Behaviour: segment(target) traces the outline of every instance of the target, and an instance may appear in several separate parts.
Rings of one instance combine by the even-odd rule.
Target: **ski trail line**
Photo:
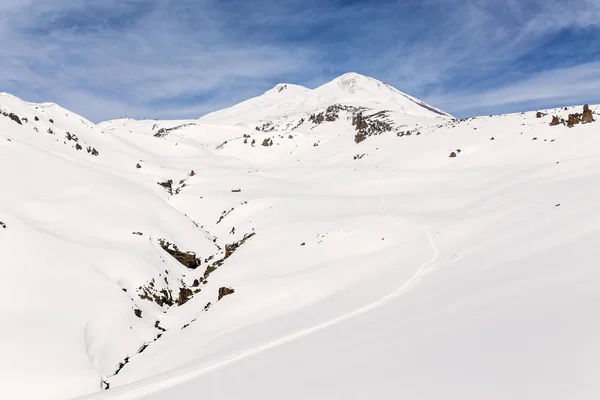
[[[199,369],[190,368],[188,372],[177,370],[164,373],[161,377],[154,377],[162,380],[154,381],[152,377],[147,378],[121,387],[114,388],[109,391],[83,397],[81,399],[93,400],[101,397],[103,393],[113,395],[108,397],[115,399],[133,399],[165,389],[190,380],[194,378],[233,363],[296,340],[314,333],[326,328],[359,316],[388,303],[395,298],[406,293],[419,283],[422,278],[435,269],[427,267],[437,261],[438,251],[427,227],[420,227],[426,234],[434,253],[431,259],[425,262],[419,267],[414,275],[400,287],[382,298],[348,313],[309,328],[304,329],[251,349],[236,354]],[[385,198],[381,197],[380,212],[388,215],[397,226],[398,222],[392,214],[384,210]]]

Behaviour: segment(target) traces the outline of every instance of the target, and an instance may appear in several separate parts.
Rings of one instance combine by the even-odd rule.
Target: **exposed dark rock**
[[[357,132],[355,136],[355,142],[359,143],[365,140],[369,136],[378,135],[392,130],[392,126],[385,119],[388,115],[388,111],[382,111],[366,116],[359,112],[354,115],[352,119],[352,123]]]
[[[224,297],[228,295],[232,294],[236,291],[232,288],[223,287],[219,288],[218,297],[218,301],[219,301]]]
[[[365,129],[369,126],[368,125],[363,116],[362,113],[360,113],[355,116],[354,116],[352,121],[352,125],[354,125],[356,130],[361,130]]]
[[[191,177],[195,176],[196,172],[195,174],[194,170],[191,170],[190,174],[188,175]]]
[[[134,235],[142,236],[144,234],[141,232],[132,232],[133,236]]]
[[[262,146],[269,147],[273,145],[273,142],[271,138],[265,138],[262,143]]]
[[[551,120],[550,126],[555,126],[560,124],[561,122],[558,116],[553,116],[552,121]]]
[[[148,346],[148,344],[146,343],[144,344],[143,344],[140,348],[137,353],[138,354],[142,353]]]
[[[547,114],[538,111],[536,114],[536,118],[541,118]]]
[[[20,118],[15,114],[11,112],[12,113],[8,113],[0,111],[1,114],[9,118],[13,121],[20,125],[22,125],[22,122]]]
[[[225,260],[231,256],[235,251],[249,239],[253,237],[255,234],[254,232],[244,235],[244,237],[237,242],[225,245],[225,253],[222,259],[217,260],[208,266],[207,267],[204,273],[204,279],[206,280],[210,275],[213,272],[219,267],[224,264]]]
[[[172,196],[173,192],[173,187],[172,189],[173,181],[170,179],[164,182],[157,182],[160,186],[164,187]]]
[[[255,235],[255,233],[249,233],[251,234],[246,234],[242,239],[237,242],[225,245],[225,252],[224,259],[226,259],[230,257],[235,251],[249,239]]]
[[[241,192],[241,189],[232,189],[231,192],[237,193]]]
[[[159,330],[163,332],[166,332],[166,329],[160,326],[160,321],[156,320],[158,321],[155,321],[155,323],[154,327]]]
[[[170,128],[162,128],[157,131],[158,132],[154,134],[154,137],[162,137],[166,136],[169,132],[193,125],[198,125],[194,123],[187,123],[185,124],[180,125]]]
[[[589,104],[585,104],[583,108],[582,121],[582,123],[590,123],[594,121],[592,112],[589,108]]]
[[[188,268],[193,269],[197,268],[199,264],[195,253],[190,251],[180,251],[177,245],[170,243],[163,239],[159,239],[159,243],[162,248],[174,258],[182,264]]]
[[[50,124],[51,123],[54,123],[54,120],[53,119],[49,119]]]
[[[142,168],[140,164],[138,162],[136,165],[137,170],[138,169]]]
[[[457,153],[455,152],[451,152],[449,156],[450,158],[454,158],[457,157]]]
[[[204,277],[205,279],[209,277],[211,273],[215,271],[218,267],[218,266],[222,265],[222,261],[223,260],[219,260],[221,263],[217,265],[215,264],[217,263],[207,266],[206,270],[205,268]]]
[[[34,120],[37,121],[39,121],[39,117],[35,116],[34,115]]]
[[[208,311],[208,310],[211,306],[212,305],[211,302],[208,302],[204,307],[204,311]]]
[[[142,310],[140,309],[134,309],[134,313],[138,318],[142,318]]]
[[[265,132],[270,132],[276,129],[272,121],[268,121],[261,126],[259,127],[260,126],[255,127],[255,130]],[[250,135],[248,135],[248,137],[249,139]]]
[[[76,150],[82,150],[83,148],[78,142],[75,147]]]
[[[192,290],[188,288],[180,288],[179,295],[177,303],[180,306],[186,303],[194,294]]]
[[[355,138],[354,139],[356,144],[360,143],[366,139],[367,135],[364,133],[363,133],[360,132],[355,134]]]
[[[119,374],[119,373],[123,368],[129,361],[129,357],[126,357],[123,362],[119,363],[119,365],[116,371],[113,375],[113,376]]]
[[[579,124],[581,121],[581,114],[577,113],[573,114],[569,114],[567,122],[567,126],[570,128],[574,127],[574,125]]]
[[[150,301],[155,303],[161,307],[165,306],[171,306],[175,304],[173,299],[171,290],[167,288],[160,289],[160,291],[154,288],[154,283],[152,282],[147,286],[141,286],[138,288],[138,295],[141,299]],[[139,293],[140,291],[143,293]]]
[[[313,122],[315,124],[322,124],[320,123],[324,122],[325,118],[323,113],[316,114],[318,115],[313,114],[309,117],[309,121]]]
[[[93,156],[97,156],[99,155],[98,151],[94,148],[93,148],[90,146],[88,146],[86,150],[87,150],[87,152]]]
[[[2,221],[0,221],[0,227],[4,229],[8,228],[7,227],[7,225]]]
[[[222,214],[219,219],[216,223],[217,224],[218,224],[234,210],[233,206],[229,211],[223,211]]]

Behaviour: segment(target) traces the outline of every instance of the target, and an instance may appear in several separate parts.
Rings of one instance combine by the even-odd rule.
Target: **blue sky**
[[[372,76],[457,116],[511,112],[571,104],[600,103],[600,0],[263,0],[0,0],[0,89],[30,101],[54,101],[95,121],[124,116],[143,118],[194,118],[263,93],[281,81],[314,87],[350,71]]]

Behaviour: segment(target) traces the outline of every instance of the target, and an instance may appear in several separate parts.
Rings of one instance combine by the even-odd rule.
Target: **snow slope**
[[[581,112],[581,106],[549,111],[540,119],[533,112],[458,120],[428,108],[373,79],[349,73],[313,91],[290,85],[220,112],[192,121],[108,121],[97,126],[59,107],[28,104],[5,94],[0,99],[0,110],[29,119],[21,125],[0,114],[0,155],[3,187],[11,190],[0,194],[0,250],[4,292],[13,301],[2,306],[0,389],[3,398],[48,399],[218,398],[361,399],[379,396],[420,399],[597,398],[600,319],[596,310],[600,273],[596,267],[600,187],[598,123],[549,127],[551,116]],[[202,263],[196,270],[184,267],[160,247],[160,238],[197,253]],[[183,288],[197,291],[183,304],[163,305],[143,298],[150,286],[171,290],[176,301]],[[363,139],[355,119],[358,114],[367,116]],[[87,145],[78,151],[66,131]],[[206,268],[229,254],[217,268],[206,275]],[[172,180],[171,193],[156,183]],[[219,288],[236,290],[219,300]],[[98,156],[87,153],[86,147],[97,148]],[[323,120],[309,119],[323,112]]]

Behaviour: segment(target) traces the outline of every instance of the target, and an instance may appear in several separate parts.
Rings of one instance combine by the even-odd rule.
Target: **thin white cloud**
[[[432,97],[428,101],[460,111],[475,109],[491,109],[498,106],[529,104],[547,104],[551,103],[567,105],[577,102],[582,103],[600,101],[600,62],[594,62],[566,68],[560,68],[542,72],[532,77],[478,93],[455,94]]]

